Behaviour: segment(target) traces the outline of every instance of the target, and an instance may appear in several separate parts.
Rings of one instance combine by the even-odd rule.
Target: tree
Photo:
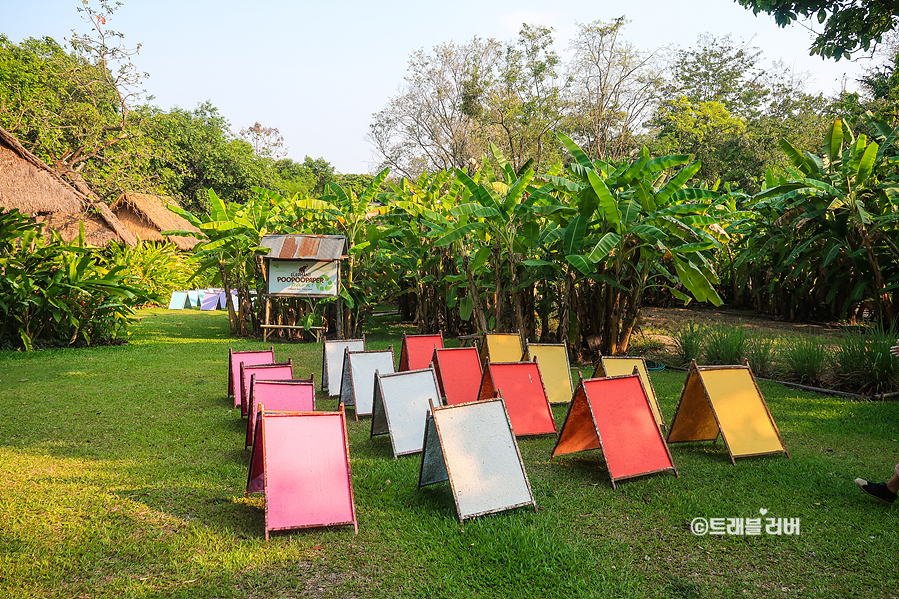
[[[853,287],[843,307],[844,314],[849,304],[870,301],[875,306],[880,320],[889,327],[897,317],[895,294],[899,284],[899,246],[895,243],[899,213],[896,200],[895,150],[893,146],[899,130],[872,119],[872,124],[883,144],[869,142],[865,134],[854,137],[843,119],[835,119],[824,137],[821,155],[800,152],[786,140],[781,143],[795,168],[788,180],[780,181],[754,198],[775,204],[782,215],[780,224],[790,231],[802,234],[798,243],[794,243],[784,264],[799,273],[809,274],[808,263],[818,266],[820,276],[807,278],[830,279],[831,286],[826,291],[831,301],[839,292]],[[839,268],[827,268],[837,257],[843,260]],[[822,276],[836,273],[836,277]]]
[[[431,55],[420,49],[409,58],[409,70],[399,94],[389,100],[386,107],[374,115],[368,137],[380,159],[380,168],[388,167],[412,179],[426,171],[472,169],[486,150],[485,134],[479,122],[482,109],[482,97],[493,84],[494,72],[501,53],[501,45],[493,39],[482,40],[476,37],[466,44],[458,45],[452,43],[435,46]]]
[[[146,134],[153,142],[155,150],[152,157],[152,170],[164,178],[164,185],[173,196],[181,198],[184,207],[192,211],[205,211],[208,206],[208,190],[214,190],[225,201],[245,202],[254,195],[252,187],[272,187],[275,174],[268,161],[256,155],[248,143],[233,136],[229,130],[229,123],[210,102],[205,102],[192,111],[174,108],[168,113],[147,107],[142,112]]]
[[[242,128],[239,133],[240,138],[250,144],[257,156],[278,160],[285,157],[288,149],[284,145],[284,139],[277,127],[266,127],[257,122],[253,126]]]
[[[577,271],[577,335],[585,346],[591,337],[598,336],[601,354],[614,355],[626,352],[634,328],[639,319],[645,290],[661,286],[688,303],[692,298],[720,305],[722,301],[714,287],[718,280],[709,259],[718,242],[706,229],[726,216],[719,193],[685,186],[701,167],[684,155],[652,158],[644,147],[633,161],[607,162],[599,160],[593,161],[570,139],[560,136],[575,160],[563,176],[550,179],[572,196],[570,204],[577,207],[577,214],[569,218],[561,237],[565,261]]]
[[[801,17],[807,19],[816,18],[819,24],[824,24],[824,30],[817,34],[810,48],[810,54],[833,58],[838,61],[842,58],[850,59],[852,54],[860,50],[867,51],[882,41],[883,35],[894,29],[899,10],[899,4],[894,0],[736,0],[743,8],[751,9],[756,16],[761,12],[772,14],[778,26],[785,27]]]
[[[564,96],[568,82],[559,75],[560,58],[552,48],[553,41],[551,29],[523,24],[519,32],[517,43],[506,45],[502,60],[498,63],[496,84],[482,96],[484,107],[480,113],[489,137],[516,170],[531,160],[537,169],[542,165],[554,163],[561,159],[561,146],[553,132],[562,126],[565,116]]]
[[[813,96],[803,92],[807,75],[794,73],[777,61],[767,71],[757,67],[762,53],[746,43],[734,43],[728,35],[720,38],[707,34],[699,37],[697,47],[679,51],[672,69],[673,76],[667,87],[670,97],[661,103],[649,124],[657,139],[649,144],[655,153],[686,153],[701,161],[702,167],[697,176],[711,187],[718,182],[731,182],[739,188],[751,193],[761,189],[766,168],[782,169],[789,165],[779,148],[779,139],[786,138],[803,145],[820,137],[823,127],[820,116],[828,104],[822,95]]]
[[[136,71],[132,62],[140,47],[128,48],[123,43],[124,36],[106,26],[120,4],[99,0],[97,6],[86,1],[78,10],[91,29],[87,34],[74,33],[70,39],[71,52],[67,51],[51,38],[29,39],[17,45],[0,35],[0,124],[16,135],[26,146],[71,181],[78,190],[92,197],[92,186],[106,197],[115,194],[118,180],[135,181],[134,158],[142,152],[134,146],[140,136],[139,122],[132,113],[133,106],[144,93],[137,88],[145,75]]]
[[[636,146],[635,137],[661,98],[664,84],[663,71],[655,53],[640,51],[621,37],[621,32],[628,21],[621,17],[610,23],[599,21],[579,25],[579,30],[570,47],[573,57],[569,69],[573,107],[571,123],[572,136],[592,156],[615,160],[624,157]]]

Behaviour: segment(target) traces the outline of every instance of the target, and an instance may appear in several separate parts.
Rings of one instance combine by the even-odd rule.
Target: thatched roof
[[[135,236],[145,240],[163,241],[161,232],[174,230],[187,231],[200,231],[185,219],[169,210],[167,206],[173,203],[171,199],[155,195],[130,192],[121,195],[110,207],[113,212]],[[182,250],[190,250],[199,242],[198,238],[170,235],[164,236]]]
[[[33,216],[37,221],[46,223],[48,227],[57,229],[67,241],[75,238],[78,233],[78,221],[84,221],[87,241],[92,245],[104,245],[113,240],[122,241],[132,246],[136,244],[136,239],[105,205],[77,191],[54,170],[23,146],[11,133],[0,127],[0,210],[18,209],[22,213]]]
[[[80,195],[54,171],[33,154],[23,147],[18,140],[4,129],[0,128],[0,208],[16,209],[25,214],[33,215],[60,212],[67,214],[77,214],[83,211],[85,204]]]
[[[61,213],[34,216],[34,221],[45,224],[45,230],[52,229],[58,232],[64,241],[71,242],[79,236],[79,224],[83,222],[85,233],[85,241],[87,245],[101,247],[105,246],[112,241],[122,241],[99,215],[81,214],[69,215]]]

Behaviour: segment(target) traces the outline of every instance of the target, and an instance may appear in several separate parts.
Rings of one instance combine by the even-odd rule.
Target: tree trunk
[[[463,265],[468,283],[470,297],[473,301],[474,311],[478,328],[478,333],[482,334],[486,333],[488,329],[485,311],[482,304],[480,295],[475,282],[473,274],[470,269],[470,261],[469,257],[466,253],[462,259]]]
[[[561,286],[561,298],[558,310],[558,316],[559,322],[556,335],[558,342],[566,344],[570,354],[573,346],[569,338],[570,318],[569,314],[571,298],[571,291],[572,282],[570,274],[570,267],[566,267]]]

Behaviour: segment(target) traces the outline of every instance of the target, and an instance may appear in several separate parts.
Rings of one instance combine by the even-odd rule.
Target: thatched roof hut
[[[14,136],[0,127],[0,210],[17,209],[24,214],[31,215],[36,221],[45,223],[47,227],[57,230],[65,241],[71,241],[79,235],[79,222],[84,224],[86,242],[91,245],[102,246],[113,240],[122,241],[132,246],[137,242],[134,237],[106,206],[87,197],[77,191],[56,172],[23,146]]]
[[[155,195],[130,192],[122,194],[112,205],[111,209],[114,213],[136,237],[144,240],[163,241],[162,231],[200,231],[196,227],[180,216],[169,210],[167,206],[173,203],[171,199]],[[191,250],[200,240],[196,238],[172,235],[168,235],[164,238],[174,243],[180,250]]]
[[[70,214],[83,212],[84,203],[79,194],[44,163],[33,154],[24,148],[17,139],[0,127],[0,207],[8,209],[16,209],[25,214],[34,215],[60,212]]]

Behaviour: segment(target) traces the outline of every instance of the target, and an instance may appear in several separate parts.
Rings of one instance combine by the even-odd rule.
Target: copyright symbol
[[[705,535],[708,531],[708,523],[705,518],[697,517],[692,520],[690,524],[691,531],[694,535],[701,536]]]

